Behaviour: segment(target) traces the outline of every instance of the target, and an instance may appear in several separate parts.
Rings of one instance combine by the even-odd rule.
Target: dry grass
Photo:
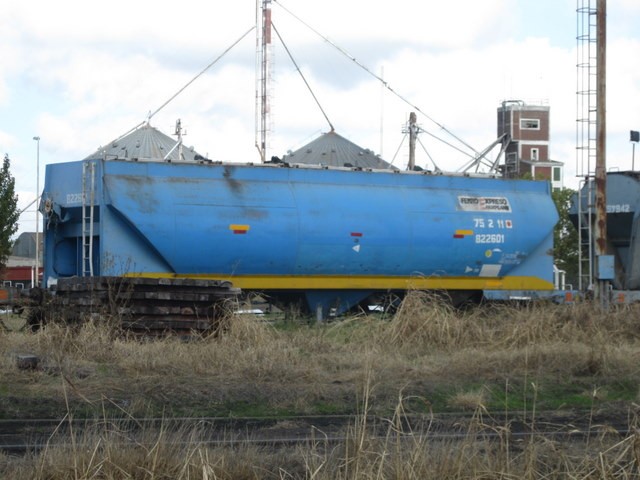
[[[323,325],[277,328],[252,315],[232,317],[228,330],[220,336],[196,339],[163,338],[145,341],[129,338],[102,324],[90,323],[73,329],[53,324],[38,333],[0,332],[0,416],[41,416],[55,411],[94,416],[106,403],[135,417],[150,415],[254,415],[368,411],[389,416],[391,427],[385,439],[373,437],[363,423],[354,425],[348,441],[338,448],[320,442],[289,459],[288,454],[245,447],[234,452],[214,448],[195,439],[200,432],[144,432],[147,437],[128,452],[116,451],[122,427],[95,429],[72,445],[51,446],[45,455],[17,462],[0,456],[6,478],[454,478],[558,478],[562,477],[593,478],[633,466],[640,441],[634,434],[616,444],[604,442],[595,450],[543,441],[531,442],[515,452],[499,443],[467,439],[448,445],[398,430],[404,410],[427,412],[432,408],[487,412],[492,407],[525,408],[530,419],[534,408],[564,403],[573,408],[605,408],[611,401],[620,407],[620,385],[625,387],[628,399],[623,407],[640,398],[640,346],[636,307],[602,313],[590,305],[560,306],[488,307],[461,312],[453,309],[439,298],[416,292],[407,297],[392,320],[361,316]],[[16,370],[15,355],[30,352],[41,357],[41,367],[33,372]],[[401,392],[409,400],[397,402]],[[153,463],[153,457],[162,458],[164,463]]]
[[[61,398],[63,384],[73,384],[72,394],[95,402],[106,397],[136,405],[173,404],[185,396],[200,405],[206,400],[211,406],[236,401],[265,402],[272,408],[292,409],[304,413],[320,402],[335,402],[339,408],[354,404],[357,390],[364,382],[370,365],[378,402],[389,408],[401,388],[420,395],[421,385],[447,383],[452,385],[501,381],[508,378],[551,377],[565,380],[572,378],[620,378],[637,380],[640,348],[634,310],[628,309],[602,314],[587,305],[567,306],[531,306],[518,309],[493,307],[462,312],[456,311],[438,299],[417,292],[407,297],[392,321],[368,317],[357,317],[329,325],[280,330],[252,316],[235,316],[224,335],[187,342],[178,338],[166,338],[144,341],[120,336],[114,329],[90,322],[74,330],[54,324],[37,333],[0,333],[0,371],[11,390],[39,390],[44,397]],[[28,352],[41,356],[42,369],[29,374],[29,381],[25,383],[24,374],[15,370],[15,354]]]
[[[457,392],[450,398],[448,403],[457,411],[476,411],[479,409],[484,409],[488,399],[486,390],[483,387],[471,390]]]
[[[167,424],[154,428],[136,428],[135,422],[123,423],[102,421],[88,427],[80,434],[62,438],[53,437],[40,454],[19,459],[12,459],[0,467],[0,473],[14,479],[54,480],[59,479],[121,479],[125,478],[146,479],[206,479],[215,478],[244,479],[263,478],[261,473],[269,471],[275,465],[295,471],[299,462],[289,460],[284,454],[247,444],[239,446],[232,451],[225,448],[209,447],[202,426],[196,426],[190,429],[172,429]]]
[[[485,347],[490,346],[495,349],[514,349],[536,344],[555,342],[581,343],[595,345],[634,341],[640,337],[636,322],[638,307],[626,307],[607,313],[599,312],[593,305],[585,303],[568,306],[545,304],[533,304],[517,308],[507,305],[490,306],[461,312],[457,311],[437,297],[423,292],[414,292],[405,299],[389,328],[390,340],[397,346],[424,346],[446,349]]]
[[[54,436],[40,455],[12,458],[0,455],[0,476],[17,480],[111,479],[297,479],[335,480],[384,479],[408,480],[453,479],[509,479],[570,478],[591,479],[614,478],[637,478],[640,461],[640,437],[637,432],[621,438],[614,434],[605,434],[586,443],[579,440],[570,442],[537,437],[516,441],[510,440],[511,432],[508,425],[498,428],[484,425],[481,413],[474,417],[476,422],[467,434],[457,439],[445,440],[432,438],[428,425],[420,433],[409,429],[402,420],[405,414],[401,398],[382,435],[374,434],[364,415],[357,418],[342,443],[334,444],[320,438],[307,445],[279,448],[242,444],[233,448],[210,445],[201,426],[177,430],[165,425],[152,429],[132,429],[133,423],[102,421],[63,441]]]

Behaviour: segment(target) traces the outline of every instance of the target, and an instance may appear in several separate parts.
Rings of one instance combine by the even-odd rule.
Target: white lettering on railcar
[[[458,206],[459,210],[467,211],[494,212],[512,212],[509,201],[506,197],[487,197],[465,196],[458,196]]]
[[[80,204],[82,203],[83,198],[83,194],[81,193],[69,193],[67,194],[66,195],[66,201],[67,205]]]
[[[503,229],[508,228],[512,228],[512,221],[508,219],[498,219],[478,217],[473,217],[474,224],[474,228],[478,229],[491,228]]]
[[[615,204],[611,205],[607,205],[606,208],[607,213],[629,213],[631,212],[630,205],[628,204]]]
[[[486,244],[490,243],[494,244],[505,243],[505,234],[475,234],[475,243],[482,244]]]

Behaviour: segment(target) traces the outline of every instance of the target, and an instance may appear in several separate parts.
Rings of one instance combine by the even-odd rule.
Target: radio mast
[[[257,48],[256,63],[256,137],[255,144],[259,152],[261,160],[264,163],[267,159],[267,149],[270,113],[269,85],[270,79],[271,27],[271,0],[257,0],[256,7],[256,14],[257,36],[256,40]]]

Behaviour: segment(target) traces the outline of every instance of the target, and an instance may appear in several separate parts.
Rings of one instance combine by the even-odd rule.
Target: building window
[[[539,149],[537,148],[532,148],[531,151],[531,160],[534,161],[538,161],[539,159]]]
[[[526,119],[524,118],[520,120],[520,129],[523,130],[539,130],[540,128],[540,120],[538,119]]]
[[[560,182],[561,180],[561,168],[559,167],[553,167],[553,181],[556,182]]]

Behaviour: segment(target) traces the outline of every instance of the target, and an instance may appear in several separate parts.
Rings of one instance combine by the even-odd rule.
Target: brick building
[[[563,180],[563,162],[555,161],[550,158],[550,107],[542,105],[533,105],[517,100],[503,101],[497,110],[497,130],[498,136],[507,133],[510,142],[505,152],[505,176],[512,178],[518,178],[530,176],[535,179],[546,179],[550,180],[554,189],[562,188]]]

